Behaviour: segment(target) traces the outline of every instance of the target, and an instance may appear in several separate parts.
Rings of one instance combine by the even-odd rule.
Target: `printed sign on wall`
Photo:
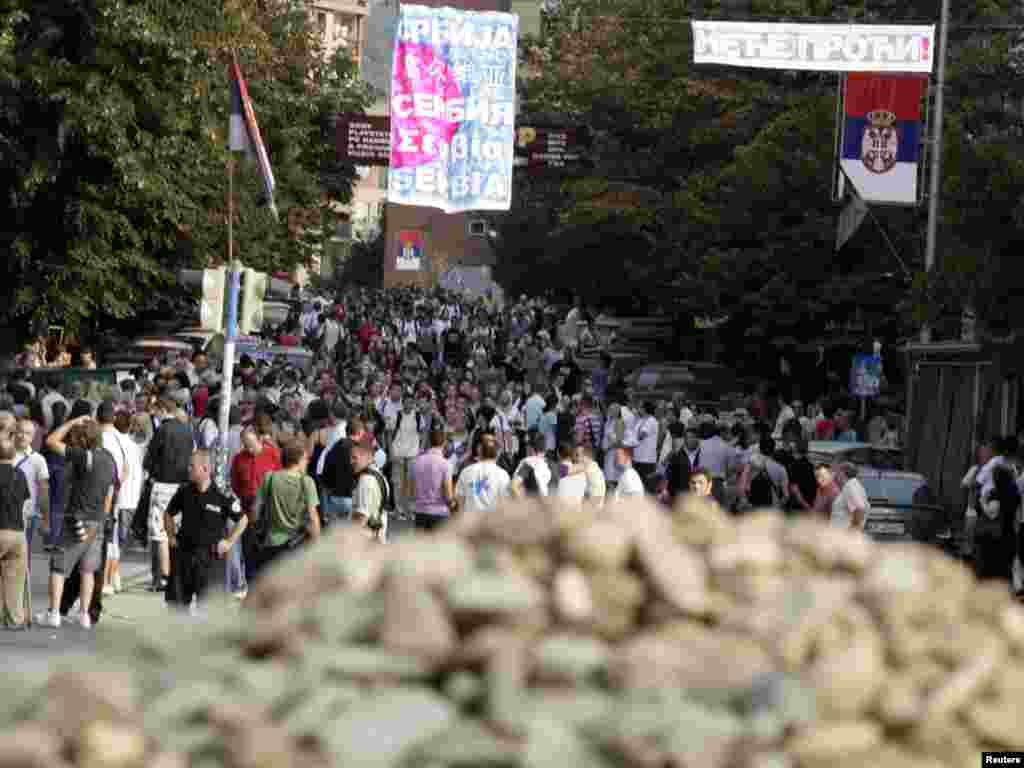
[[[396,258],[396,271],[418,271],[423,269],[423,234],[417,230],[401,230],[398,236],[399,249]]]

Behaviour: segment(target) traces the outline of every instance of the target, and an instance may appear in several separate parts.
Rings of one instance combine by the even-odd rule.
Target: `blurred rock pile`
[[[836,768],[977,767],[981,750],[1024,749],[1024,612],[1002,585],[978,585],[967,571],[941,554],[918,546],[883,545],[809,521],[788,522],[773,512],[757,512],[735,521],[711,506],[687,498],[669,515],[643,500],[600,511],[517,501],[486,517],[459,520],[437,535],[411,537],[383,547],[348,529],[266,575],[239,616],[223,606],[209,621],[104,634],[105,660],[80,661],[41,686],[19,685],[0,701],[0,768],[155,768],[359,766],[366,768],[555,768],[649,767]]]

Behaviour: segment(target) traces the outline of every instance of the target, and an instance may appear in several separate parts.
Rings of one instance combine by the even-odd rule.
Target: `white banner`
[[[934,26],[818,24],[694,21],[692,25],[694,40],[694,64],[715,64],[759,68],[847,72],[908,73],[930,73],[933,65]]]

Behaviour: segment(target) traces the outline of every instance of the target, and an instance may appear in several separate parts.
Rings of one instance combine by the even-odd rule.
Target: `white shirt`
[[[551,478],[551,473],[550,468],[546,460],[543,456],[531,456],[522,460],[516,469],[515,474],[518,475],[521,468],[525,465],[529,465],[533,470],[537,482],[539,495],[548,497]]]
[[[587,486],[587,478],[585,474],[581,473],[579,474],[571,475],[560,478],[556,493],[556,497],[564,502],[575,505],[581,504],[586,496]]]
[[[322,335],[324,347],[329,351],[335,348],[341,336],[341,329],[338,323],[332,317],[325,322],[322,331]]]
[[[463,510],[469,513],[484,512],[494,509],[499,499],[508,495],[511,480],[507,472],[492,461],[480,461],[465,468],[460,475],[456,488],[456,497],[463,500]]]
[[[776,422],[773,434],[775,438],[781,437],[784,426],[791,420],[795,419],[795,411],[789,405],[785,405],[781,410]]]
[[[384,420],[388,430],[392,430],[397,423],[398,416],[402,410],[402,406],[401,402],[395,402],[389,399],[385,401],[379,409],[380,415]]]
[[[126,486],[131,480],[131,467],[128,457],[129,446],[127,437],[122,435],[115,429],[103,429],[101,433],[102,446],[107,450],[115,461],[118,480],[122,486],[114,501],[113,510],[130,509],[122,503],[126,498],[127,494],[125,492]]]
[[[420,446],[419,417],[415,410],[407,413],[403,410],[397,418],[397,429],[392,443],[391,452],[392,458],[413,458],[418,455]]]
[[[637,424],[635,429],[636,437],[639,442],[634,452],[634,463],[649,464],[657,463],[658,456],[658,447],[657,443],[658,433],[658,422],[654,416],[644,416]]]
[[[866,522],[870,508],[865,489],[858,479],[852,478],[846,482],[841,491],[833,501],[830,520],[832,527],[847,529],[852,529],[852,512],[856,509],[865,509],[864,520],[859,530],[863,530],[863,526]]]
[[[19,468],[26,480],[30,493],[29,499],[25,507],[26,511],[26,517],[34,517],[39,516],[38,500],[41,483],[49,480],[48,464],[43,456],[30,448],[25,452],[18,452],[14,458],[14,466]]]
[[[995,468],[1001,465],[1005,462],[1005,458],[1001,456],[995,456],[986,463],[977,473],[975,481],[980,487],[982,498],[986,495],[995,487],[992,479]]]
[[[212,417],[204,417],[200,423],[200,434],[204,445],[209,449],[213,446],[219,435],[219,428],[216,420]]]
[[[144,478],[143,461],[144,446],[131,439],[121,439],[127,457],[129,469],[127,482],[123,483],[119,496],[119,508],[127,510],[137,509],[141,496]]]
[[[615,499],[619,499],[644,495],[645,491],[641,477],[634,467],[631,465],[623,471],[619,479],[615,492]]]
[[[603,503],[607,490],[605,476],[600,466],[594,461],[588,461],[586,468],[586,496],[599,505]]]

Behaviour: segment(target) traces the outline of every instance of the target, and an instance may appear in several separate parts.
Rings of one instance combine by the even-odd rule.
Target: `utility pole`
[[[935,266],[941,183],[945,82],[945,77],[950,4],[948,0],[941,0],[939,34],[937,58],[936,90],[931,130],[932,160],[930,175],[925,266],[926,273],[930,273]],[[926,320],[920,331],[920,342],[925,345],[931,341],[931,327]]]
[[[222,386],[219,406],[218,423],[221,439],[219,445],[219,476],[215,479],[223,493],[230,493],[230,467],[228,466],[229,450],[230,411],[232,403],[232,389],[238,321],[238,314],[242,264],[236,260],[228,264],[227,287],[227,314],[222,375]]]

